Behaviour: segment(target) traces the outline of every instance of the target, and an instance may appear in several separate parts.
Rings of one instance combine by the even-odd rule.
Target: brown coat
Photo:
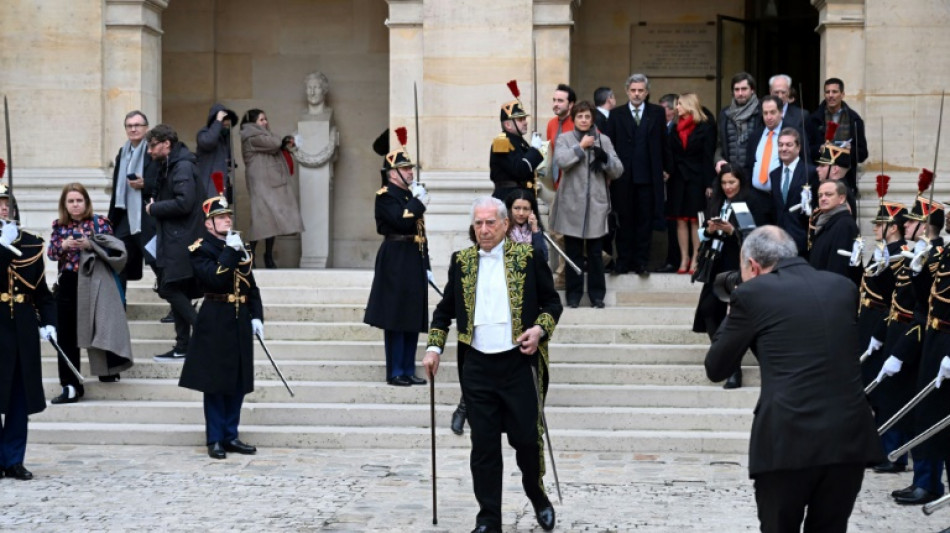
[[[99,376],[116,374],[133,366],[130,334],[125,309],[114,272],[121,272],[127,260],[127,253],[122,240],[110,235],[98,234],[90,238],[92,249],[81,252],[77,291],[77,346],[87,349],[91,374]],[[110,367],[107,351],[125,359],[121,361],[113,360]]]
[[[251,224],[247,239],[255,241],[281,235],[286,235],[303,232],[304,228],[301,217],[297,191],[292,181],[289,169],[281,151],[281,138],[270,131],[254,123],[246,123],[241,126],[242,151],[245,164],[246,183],[251,205]]]
[[[608,157],[604,172],[596,172],[590,169],[589,161],[593,158],[592,149],[583,150],[574,131],[568,131],[559,135],[554,154],[555,161],[562,172],[555,202],[551,210],[550,221],[550,230],[568,236],[586,239],[598,238],[607,234],[608,214],[611,208],[608,181],[618,178],[623,172],[624,168],[614,149],[609,137],[597,132],[594,146],[598,146],[604,150]]]

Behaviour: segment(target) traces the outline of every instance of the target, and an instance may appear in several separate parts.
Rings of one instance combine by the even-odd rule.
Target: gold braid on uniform
[[[446,341],[447,335],[447,331],[439,329],[433,328],[429,331],[427,342],[427,346],[436,346],[440,348],[444,348]]]

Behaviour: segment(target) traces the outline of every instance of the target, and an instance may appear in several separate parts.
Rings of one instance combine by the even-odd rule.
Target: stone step
[[[548,406],[545,412],[548,423],[558,430],[647,430],[748,431],[752,420],[750,409],[728,408],[690,408],[568,407]],[[247,403],[241,414],[241,422],[245,425],[276,426],[317,426],[384,427],[399,419],[401,426],[427,428],[430,422],[430,409],[428,405],[407,404],[263,403]],[[53,406],[30,419],[35,422],[78,423],[163,424],[204,424],[204,414],[201,402],[89,400],[74,404]],[[438,405],[436,427],[446,427],[455,408],[451,405]]]
[[[558,452],[570,451],[716,453],[742,454],[748,451],[748,431],[684,431],[552,429],[552,439]],[[399,426],[378,427],[294,426],[269,426],[241,424],[241,439],[260,447],[301,447],[343,449],[404,448],[427,449],[430,445],[430,429]],[[161,424],[42,422],[37,421],[30,424],[30,441],[36,443],[81,444],[205,446],[205,433],[203,424]],[[437,429],[436,445],[440,448],[469,448],[470,439],[452,434],[447,426]]]
[[[696,344],[612,344],[608,345],[580,343],[573,344],[551,343],[550,348],[552,362],[586,363],[673,364],[702,364],[709,346]],[[317,361],[385,361],[383,340],[371,341],[304,341],[266,340],[268,346],[279,365],[286,361],[300,360]],[[151,356],[168,351],[174,343],[170,340],[150,340],[132,339],[132,351],[137,362],[151,361]],[[442,356],[442,362],[456,362],[457,343],[448,342]],[[40,346],[42,355],[48,357],[56,357],[54,348],[46,342]],[[422,336],[416,352],[417,361],[421,361],[426,347]],[[267,357],[259,344],[255,344],[255,357],[263,362]],[[756,365],[756,360],[749,354],[744,360],[744,365]]]
[[[616,407],[723,408],[739,408],[751,410],[759,396],[759,387],[749,386],[734,390],[723,390],[719,384],[677,385],[653,385],[631,384],[622,385],[574,384],[553,383],[550,387],[545,404],[552,407]],[[429,386],[399,387],[388,386],[381,381],[365,382],[295,381],[290,383],[296,397],[291,398],[281,382],[275,379],[255,381],[255,391],[247,396],[245,405],[252,403],[285,403],[406,404],[429,405]],[[94,379],[86,381],[84,400],[133,401],[200,401],[202,395],[195,391],[178,387],[176,379],[130,379],[115,383],[100,383]],[[460,389],[458,383],[440,380],[435,385],[436,403],[446,405],[455,405],[459,401]],[[61,388],[56,377],[47,377],[43,380],[47,399],[60,395]]]
[[[588,384],[607,384],[622,385],[631,383],[655,385],[699,385],[709,383],[702,365],[663,365],[659,364],[637,365],[613,363],[609,364],[595,364],[551,363],[551,374],[555,383]],[[288,382],[309,381],[384,382],[385,375],[385,361],[308,361],[292,360],[277,363]],[[144,359],[121,374],[124,379],[179,379],[182,363],[160,363]],[[269,361],[265,358],[255,360],[254,375],[256,380],[277,379],[275,371]],[[458,382],[457,363],[446,362],[440,366],[438,378],[442,382]],[[759,386],[759,375],[757,367],[746,367],[744,371],[744,383]],[[57,376],[57,360],[51,357],[43,359],[43,374],[50,376]],[[421,367],[417,372],[422,375]]]
[[[691,325],[558,325],[553,336],[561,343],[646,344],[708,344],[708,336],[690,331]],[[374,341],[380,339],[381,331],[362,323],[346,322],[308,322],[268,321],[265,327],[267,338],[286,340],[311,340]],[[163,324],[153,321],[134,321],[128,321],[132,338],[156,340],[174,338],[174,329],[172,324]]]

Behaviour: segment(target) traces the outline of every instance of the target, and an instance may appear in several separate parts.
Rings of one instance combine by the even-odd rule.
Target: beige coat
[[[133,365],[130,335],[126,313],[114,272],[121,272],[127,260],[127,253],[123,242],[114,236],[98,233],[89,239],[93,249],[81,251],[77,291],[77,345],[88,350],[91,374],[99,376],[112,375],[128,369]],[[117,355],[125,361],[113,360],[110,367],[107,352]]]
[[[623,166],[615,151],[609,138],[598,132],[594,146],[599,146],[607,153],[608,159],[604,173],[596,173],[590,170],[589,160],[593,159],[592,148],[585,150],[580,147],[579,141],[574,131],[568,131],[559,135],[554,152],[556,162],[562,173],[549,221],[551,231],[571,237],[589,239],[600,238],[608,233],[607,225],[610,208],[608,181],[615,179],[623,173]]]
[[[270,131],[254,123],[247,123],[241,126],[242,151],[245,164],[246,183],[251,205],[251,224],[247,239],[255,241],[281,235],[300,233],[304,231],[298,199],[298,193],[293,185],[288,167],[281,152],[281,138]]]

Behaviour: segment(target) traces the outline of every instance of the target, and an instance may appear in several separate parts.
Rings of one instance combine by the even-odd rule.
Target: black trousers
[[[572,261],[579,266],[583,265],[584,248],[586,243],[587,267],[587,279],[588,293],[591,301],[604,300],[606,292],[606,284],[602,254],[603,238],[587,239],[588,240],[564,235],[565,252]],[[579,302],[584,293],[584,273],[578,274],[569,267],[565,267],[565,278],[566,300],[570,302]]]
[[[159,295],[168,302],[171,306],[176,334],[176,339],[174,351],[180,354],[186,353],[190,339],[191,329],[197,320],[197,312],[193,306],[189,293],[193,291],[194,280],[190,279],[171,282],[165,282],[161,280],[161,273],[159,273]]]
[[[63,270],[58,277],[58,287],[56,292],[57,312],[57,342],[71,363],[81,372],[81,354],[77,344],[77,303],[78,273],[68,270]],[[63,386],[72,385],[76,390],[78,396],[84,396],[84,387],[61,357],[57,357],[59,382]]]
[[[634,184],[630,186],[632,193],[625,207],[618,210],[619,219],[616,239],[618,262],[623,268],[636,270],[648,268],[654,215],[654,204],[655,200],[653,185],[649,184]]]
[[[525,356],[517,348],[499,354],[484,354],[469,347],[464,357],[464,371],[462,375],[462,386],[471,432],[472,448],[470,462],[475,495],[480,507],[476,520],[477,526],[485,525],[501,529],[501,521],[503,462],[501,443],[501,433],[506,431],[508,443],[516,450],[516,460],[522,475],[522,485],[533,506],[540,507],[549,503],[543,487],[544,465],[542,435],[537,396],[530,365],[536,364],[538,355]]]
[[[754,483],[761,532],[766,533],[844,533],[857,496],[860,491],[863,480],[865,464],[837,464],[803,469],[771,472],[756,475]]]

